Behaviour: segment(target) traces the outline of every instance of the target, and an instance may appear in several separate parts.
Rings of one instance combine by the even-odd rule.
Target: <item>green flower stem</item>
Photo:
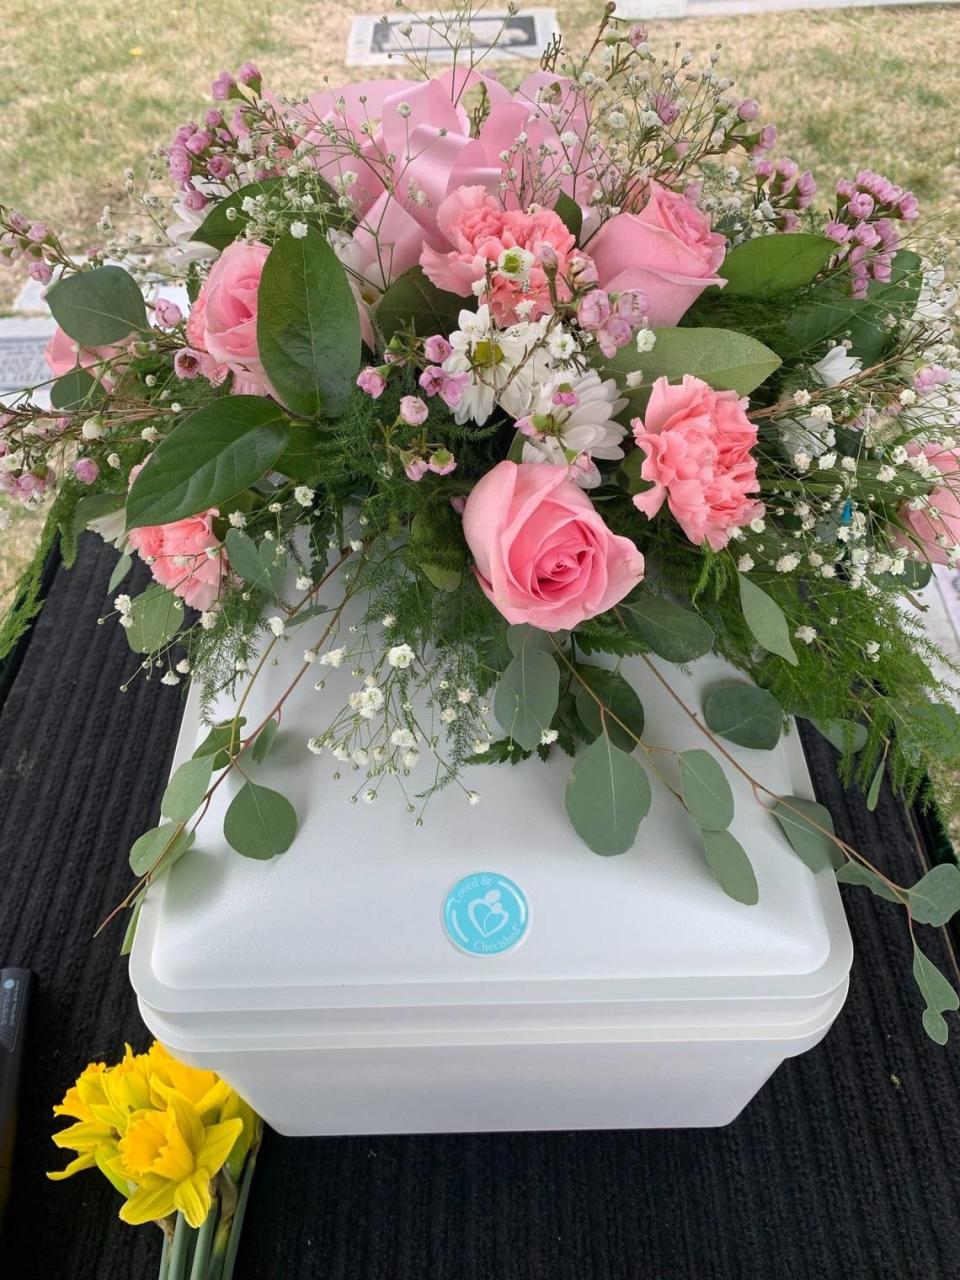
[[[196,1240],[189,1280],[207,1280],[209,1263],[219,1209],[218,1203],[215,1199],[206,1218],[196,1233]]]
[[[240,1183],[236,1208],[233,1218],[220,1272],[211,1274],[208,1280],[232,1280],[237,1255],[244,1216],[256,1163],[257,1147],[251,1147]]]
[[[170,1238],[165,1230],[163,1232],[163,1239],[160,1263],[158,1275],[158,1280],[168,1280],[168,1269],[170,1249]]]
[[[195,1232],[188,1224],[182,1213],[178,1212],[172,1247],[169,1254],[168,1263],[168,1268],[165,1280],[186,1280],[186,1268],[193,1236]]]

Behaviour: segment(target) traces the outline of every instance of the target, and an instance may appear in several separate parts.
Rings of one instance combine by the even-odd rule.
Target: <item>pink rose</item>
[[[570,276],[576,249],[576,240],[556,213],[546,208],[527,213],[506,209],[481,186],[464,187],[446,198],[437,211],[437,226],[453,248],[445,253],[425,244],[419,258],[424,272],[437,287],[462,296],[472,296],[474,283],[484,280],[490,272],[489,304],[496,321],[508,324],[517,320],[516,305],[524,300],[532,303],[528,318],[535,319],[552,311],[547,264],[556,274],[557,297],[568,300],[571,295],[565,280]]]
[[[58,326],[45,348],[44,356],[54,378],[60,378],[77,367],[94,370],[106,360],[116,360],[125,348],[121,345],[107,346],[95,348],[81,347]],[[108,390],[113,386],[115,380],[107,376],[102,379],[104,385]],[[114,362],[112,372],[119,373],[122,366]]]
[[[183,599],[187,605],[201,611],[208,610],[219,595],[221,582],[228,570],[226,553],[213,531],[211,518],[219,513],[213,508],[206,512],[168,524],[132,529],[128,535],[128,542],[149,564],[155,580]],[[207,548],[216,549],[217,554],[208,557]]]
[[[929,494],[923,507],[914,511],[908,502],[902,505],[898,513],[907,533],[897,531],[894,539],[897,544],[916,552],[918,542],[931,563],[945,565],[949,563],[948,551],[960,543],[960,453],[929,443],[923,451],[924,455],[943,475],[945,481]],[[911,452],[920,452],[915,447]]]
[[[260,359],[257,341],[257,301],[260,278],[270,250],[266,245],[236,240],[227,247],[213,266],[190,313],[187,323],[187,339],[190,346],[208,352],[217,364],[227,366],[234,376],[233,394],[274,395]]]
[[[711,230],[709,220],[692,203],[652,182],[648,202],[639,214],[621,213],[608,220],[589,242],[589,251],[597,267],[602,288],[611,294],[637,288],[645,295],[649,327],[674,326],[708,285],[724,285],[725,281],[715,274],[726,255],[726,239]]]
[[[569,629],[617,604],[644,576],[644,558],[630,539],[612,534],[585,494],[567,478],[567,469],[547,463],[516,463],[504,460],[480,479],[467,498],[463,516],[464,535],[475,560],[475,573],[484,592],[509,623],[527,623],[547,631]]]
[[[747,496],[760,490],[755,461],[751,451],[757,441],[757,428],[745,415],[746,399],[739,399],[734,391],[717,391],[698,378],[686,374],[678,387],[661,376],[654,383],[644,419],[632,419],[636,442],[646,455],[640,475],[653,486],[634,496],[634,504],[650,519],[657,513],[665,500],[689,540],[698,545],[705,541],[716,551],[728,543],[731,529],[744,525],[763,514],[764,504]]]

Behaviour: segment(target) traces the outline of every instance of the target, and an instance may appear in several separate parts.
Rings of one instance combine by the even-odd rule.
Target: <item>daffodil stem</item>
[[[197,1232],[196,1242],[190,1274],[190,1280],[207,1280],[210,1259],[215,1230],[217,1223],[219,1206],[215,1199],[206,1218]]]
[[[172,1246],[169,1257],[167,1274],[164,1280],[186,1280],[186,1268],[192,1239],[194,1232],[187,1222],[182,1213],[178,1213]]]
[[[163,1239],[158,1280],[168,1280],[168,1267],[170,1248],[170,1238],[165,1230],[162,1233]]]
[[[218,1280],[232,1280],[239,1244],[245,1210],[249,1195],[256,1162],[257,1146],[253,1145],[248,1155],[239,1186],[237,1202],[223,1259],[223,1264]]]

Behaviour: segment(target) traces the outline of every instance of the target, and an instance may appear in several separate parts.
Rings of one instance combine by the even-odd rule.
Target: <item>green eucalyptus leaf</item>
[[[923,1025],[928,1036],[941,1046],[948,1041],[948,1026],[942,1015],[946,1012],[954,1012],[960,1009],[960,999],[951,984],[942,973],[914,942],[913,975],[925,1003]]]
[[[144,893],[141,891],[132,904],[131,913],[124,936],[120,951],[121,957],[128,956],[132,950],[140,917]],[[123,1186],[117,1186],[125,1196],[127,1193],[127,1187]]]
[[[732,330],[702,327],[657,329],[655,346],[648,352],[639,353],[633,343],[627,344],[601,366],[602,375],[616,374],[622,386],[627,374],[640,371],[644,380],[639,388],[629,388],[624,392],[634,413],[642,412],[653,383],[661,376],[677,382],[686,374],[699,377],[717,390],[731,389],[744,396],[766,381],[781,364],[780,357],[756,339]]]
[[[117,589],[132,567],[132,556],[125,552],[118,560],[111,575],[107,588],[107,594],[112,595]]]
[[[457,328],[459,314],[467,305],[467,301],[458,295],[441,290],[429,280],[419,266],[414,266],[401,275],[387,287],[377,309],[376,321],[386,344],[398,333],[411,331],[421,337],[449,333]]]
[[[903,901],[889,886],[882,878],[869,868],[860,863],[850,860],[838,868],[836,872],[836,879],[840,883],[863,887],[868,889],[874,894],[884,900],[899,904]]]
[[[179,630],[184,618],[184,607],[182,601],[166,588],[152,585],[132,600],[130,611],[131,625],[124,629],[128,643],[134,652],[152,654],[162,649]]]
[[[339,414],[353,390],[361,353],[360,317],[357,304],[344,268],[324,236],[311,227],[305,236],[284,235],[274,244],[262,271],[257,298],[257,342],[260,356],[270,382],[281,400],[294,412],[309,417]]]
[[[247,199],[262,196],[271,197],[282,190],[289,180],[283,176],[264,178],[242,187],[214,203],[191,239],[207,244],[220,252],[243,234],[252,216],[242,208]],[[337,193],[317,174],[310,174],[310,185],[315,188],[314,198],[320,197],[323,203],[315,214],[303,210],[299,215],[303,221],[322,230],[327,227],[341,227],[347,220],[346,215],[339,209]]]
[[[745,905],[755,905],[760,898],[756,877],[751,863],[743,847],[729,831],[704,829],[701,833],[707,863],[713,875],[728,896]]]
[[[792,665],[797,666],[798,660],[790,639],[786,618],[780,606],[762,589],[741,573],[739,577],[740,600],[746,623],[759,644],[767,651],[781,657]]]
[[[75,536],[87,529],[94,522],[123,509],[124,499],[122,495],[113,493],[94,493],[82,496],[74,509],[71,520],[72,531]]]
[[[602,735],[574,762],[565,791],[566,810],[576,832],[592,851],[603,856],[615,856],[626,852],[634,845],[639,825],[648,812],[652,797],[649,780],[638,760],[615,746],[606,735]]]
[[[640,699],[631,685],[620,673],[601,667],[578,663],[576,670],[579,681],[576,694],[576,710],[590,741],[597,738],[605,731],[616,746],[628,753],[633,751],[644,730],[644,711]],[[597,698],[601,700],[609,714],[602,714]]]
[[[170,778],[161,800],[161,814],[176,822],[185,822],[192,817],[202,802],[210,785],[213,768],[213,757],[209,755],[194,757],[182,763]]]
[[[507,627],[506,632],[507,644],[514,657],[518,657],[525,652],[528,648],[542,650],[548,653],[552,651],[552,645],[551,634],[529,624],[514,624]]]
[[[679,757],[681,794],[685,805],[694,819],[702,829],[716,831],[726,829],[734,817],[734,797],[726,776],[719,762],[706,750],[692,749],[681,753]]]
[[[131,486],[126,505],[128,529],[149,525],[168,523],[229,503],[272,469],[287,443],[286,417],[271,400],[255,396],[226,396],[200,408],[179,423],[167,437],[158,444]]]
[[[876,809],[879,799],[880,791],[885,771],[886,763],[885,758],[882,758],[874,774],[868,790],[865,803],[868,811],[872,812]]]
[[[279,723],[277,719],[270,719],[265,723],[255,739],[251,748],[252,759],[257,763],[262,763],[267,757],[273,746],[279,730]]]
[[[781,797],[770,811],[781,827],[791,846],[808,868],[815,873],[828,867],[836,869],[843,867],[845,862],[844,854],[830,838],[816,827],[821,827],[832,834],[834,830],[833,820],[828,810],[817,802],[798,796]]]
[[[841,753],[856,753],[863,749],[868,739],[868,732],[865,726],[859,722],[847,720],[839,720],[828,722],[813,720],[812,722],[819,732]]]
[[[101,347],[116,344],[129,337],[132,332],[148,329],[144,298],[134,278],[124,268],[114,265],[106,265],[63,276],[45,291],[45,299],[56,321],[68,336],[85,347]]]
[[[65,411],[75,411],[85,408],[92,408],[105,398],[105,392],[100,382],[89,370],[78,366],[60,377],[52,384],[50,391],[51,404],[53,408]]]
[[[260,860],[266,860],[285,852],[293,842],[298,825],[296,812],[288,799],[277,791],[249,781],[242,785],[230,803],[224,818],[224,836],[232,848],[242,856]]]
[[[783,724],[783,712],[778,702],[769,691],[752,685],[736,684],[713,689],[705,699],[704,716],[707,726],[714,732],[744,747],[762,750],[772,750],[779,742]]]
[[[265,538],[258,545],[243,530],[231,528],[227,531],[225,542],[229,562],[232,570],[249,586],[275,599],[280,594],[288,565],[286,554],[277,542]]]
[[[453,592],[459,587],[467,562],[467,551],[462,531],[462,522],[447,501],[420,509],[411,522],[407,552],[409,561],[439,590]]]
[[[526,645],[510,663],[501,676],[494,698],[494,714],[503,731],[524,750],[533,751],[540,743],[542,733],[549,728],[559,702],[559,670],[553,658],[532,645]]]
[[[745,241],[728,252],[720,271],[727,282],[724,294],[767,298],[797,290],[809,284],[838,250],[837,242],[815,234],[795,232],[762,236]]]
[[[189,849],[193,842],[193,833],[188,831],[180,823],[168,822],[151,829],[141,835],[132,846],[129,856],[130,868],[136,876],[142,877],[149,873],[154,877],[167,870]]]
[[[639,592],[632,595],[620,603],[615,611],[629,632],[639,637],[650,650],[671,663],[686,664],[711,651],[715,638],[713,629],[697,612],[646,592]]]
[[[217,771],[226,767],[239,751],[241,743],[241,731],[246,722],[246,717],[240,716],[233,720],[229,720],[213,725],[203,742],[195,749],[194,758],[213,755],[213,770]]]
[[[931,868],[909,891],[909,905],[915,922],[939,927],[947,924],[960,907],[960,867],[951,863],[945,863]]]

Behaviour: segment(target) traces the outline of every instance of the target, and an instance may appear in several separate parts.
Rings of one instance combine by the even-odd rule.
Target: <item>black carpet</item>
[[[955,1280],[960,1271],[960,1028],[946,1050],[931,1045],[920,1030],[920,1003],[905,974],[910,955],[899,910],[857,891],[846,891],[856,949],[851,998],[824,1045],[782,1068],[744,1115],[725,1130],[294,1140],[267,1135],[248,1216],[237,1280],[787,1280]],[[115,1059],[125,1038],[142,1048],[147,1040],[118,950],[120,930],[92,943],[91,929],[127,889],[126,853],[133,838],[154,820],[181,710],[179,692],[137,679],[124,695],[117,688],[136,665],[116,624],[97,627],[114,554],[90,537],[73,571],[59,572],[0,712],[0,961],[31,966],[39,973],[41,993],[32,1026],[14,1185],[0,1269],[4,1280],[137,1280],[155,1274],[160,1232],[120,1224],[117,1195],[95,1171],[55,1186],[42,1176],[65,1159],[50,1143],[51,1106],[88,1059]],[[920,872],[922,855],[911,821],[888,792],[873,815],[842,796],[832,773],[831,749],[812,734],[806,743],[817,790],[842,834],[907,880]],[[947,970],[946,937],[924,930],[931,958]]]

